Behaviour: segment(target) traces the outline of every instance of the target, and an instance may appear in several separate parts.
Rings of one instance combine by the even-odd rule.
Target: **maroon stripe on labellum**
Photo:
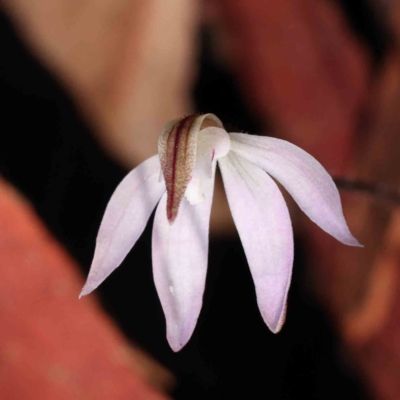
[[[207,114],[203,116],[195,115],[188,116],[170,123],[164,130],[160,136],[159,143],[159,154],[161,166],[166,185],[167,193],[167,217],[170,223],[173,223],[177,215],[179,207],[191,178],[196,159],[197,143],[197,137],[200,130],[210,126],[222,126],[221,122],[211,114]]]
[[[192,128],[198,116],[188,116],[175,124],[170,131],[166,142],[165,157],[163,165],[163,170],[167,188],[167,218],[171,223],[175,220],[179,206],[187,186],[191,178],[191,174],[195,160],[196,142],[196,132],[192,132]]]
[[[167,218],[171,223],[176,217],[176,213],[174,216],[174,209],[176,204],[175,199],[176,190],[175,186],[176,182],[176,167],[178,156],[180,144],[180,136],[184,133],[186,134],[185,143],[185,148],[184,152],[186,155],[187,149],[187,145],[189,133],[189,129],[184,130],[186,123],[187,125],[188,120],[193,119],[193,117],[189,116],[181,120],[176,128],[174,128],[175,132],[175,138],[172,134],[168,139],[168,143],[172,139],[174,139],[173,153],[171,181],[170,182],[170,189],[168,193],[167,206]]]

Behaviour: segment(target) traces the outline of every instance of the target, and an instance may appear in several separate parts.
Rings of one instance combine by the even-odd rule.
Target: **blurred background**
[[[238,397],[252,399],[400,399],[400,214],[396,194],[400,181],[400,2],[393,0],[159,0],[1,0],[0,5],[0,83],[1,113],[0,164],[0,391],[2,399],[202,399]],[[313,225],[290,203],[296,238],[294,277],[289,296],[287,320],[282,332],[274,336],[263,323],[256,304],[254,288],[243,251],[229,212],[221,183],[217,182],[212,214],[209,265],[203,309],[192,339],[182,351],[173,354],[165,339],[165,321],[151,275],[151,223],[124,262],[95,293],[79,301],[77,297],[89,268],[99,224],[109,197],[126,172],[156,152],[157,138],[166,121],[194,112],[211,112],[220,117],[229,131],[251,132],[287,139],[314,155],[340,183],[346,218],[354,235],[366,246],[362,250],[342,245]]]

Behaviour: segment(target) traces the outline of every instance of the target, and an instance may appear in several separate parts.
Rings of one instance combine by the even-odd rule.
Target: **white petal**
[[[269,137],[254,136],[237,133],[230,134],[232,140],[231,147],[234,152],[263,169],[271,175],[284,186],[307,216],[321,228],[341,242],[353,246],[361,246],[351,233],[344,218],[339,193],[333,180],[319,162],[310,155],[298,147],[286,141]]]
[[[165,190],[165,182],[159,182],[160,168],[159,156],[155,155],[142,163],[128,174],[117,187],[108,204],[97,237],[94,257],[87,281],[79,296],[87,295],[101,284],[121,263],[142,233],[152,212]]]
[[[285,201],[276,183],[262,169],[231,153],[226,157],[219,160],[228,201],[234,221],[238,230],[255,284],[258,304],[265,323],[275,333],[280,330],[285,318],[287,295],[290,284],[293,261],[293,235],[291,221]]]
[[[201,309],[208,262],[209,224],[213,192],[215,169],[215,162],[211,179],[206,181],[204,187],[205,200],[195,205],[191,205],[185,197],[182,201],[176,219],[172,224],[168,221],[166,209],[167,195],[163,196],[157,209],[154,222],[152,244],[153,271],[156,288],[165,314],[167,326],[167,338],[172,349],[177,352],[187,343],[193,332]]]

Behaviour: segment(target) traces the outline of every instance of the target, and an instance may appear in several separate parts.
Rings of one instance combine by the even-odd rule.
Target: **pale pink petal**
[[[231,133],[231,149],[237,154],[263,169],[280,182],[291,195],[306,215],[321,228],[341,242],[353,246],[361,246],[357,240],[351,234],[344,217],[339,193],[333,180],[319,162],[310,155],[298,147],[286,141],[270,137],[254,136],[237,133]]]
[[[215,168],[215,162],[212,177],[204,183],[204,201],[192,206],[184,196],[182,200],[176,219],[172,224],[168,221],[166,208],[167,204],[167,194],[163,196],[157,209],[154,222],[152,244],[153,273],[156,287],[166,319],[167,329],[167,339],[172,349],[177,352],[187,343],[193,332],[201,309],[207,271],[209,234],[209,224],[213,192]]]
[[[79,296],[87,295],[101,284],[121,263],[142,233],[152,212],[165,190],[165,183],[159,181],[160,169],[159,155],[155,155],[142,163],[126,176],[116,189],[107,206],[97,237],[94,257],[87,281]]]
[[[274,334],[280,330],[285,318],[287,296],[291,278],[293,259],[293,235],[291,222],[287,207],[283,197],[275,182],[263,170],[234,154],[230,153],[227,157],[220,159],[219,163],[228,200],[232,215],[242,242],[255,285],[258,305],[265,322]]]

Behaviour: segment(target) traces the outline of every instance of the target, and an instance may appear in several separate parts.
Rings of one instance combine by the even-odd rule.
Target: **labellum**
[[[179,207],[188,185],[192,178],[196,162],[196,158],[198,147],[198,135],[201,130],[211,127],[224,128],[222,123],[214,114],[206,114],[204,115],[193,115],[185,117],[181,119],[172,121],[164,130],[159,139],[158,148],[162,172],[164,177],[167,191],[167,217],[170,223],[173,223],[178,213]],[[213,157],[211,153],[211,162]]]

